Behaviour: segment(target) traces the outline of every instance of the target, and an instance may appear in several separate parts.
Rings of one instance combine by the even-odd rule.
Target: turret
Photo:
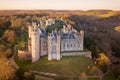
[[[61,38],[60,34],[57,34],[57,51],[56,49],[57,55],[57,60],[60,60],[61,57],[60,52],[60,44]]]
[[[84,48],[84,31],[82,29],[80,32],[80,42],[81,46],[80,44],[80,50],[82,51]]]
[[[33,26],[32,34],[31,32],[31,36],[32,50],[32,62],[33,62],[37,61],[40,57],[40,33],[37,25],[35,23]]]
[[[60,52],[60,42],[61,38],[59,34],[52,32],[54,33],[49,34],[48,39],[48,60],[53,60],[51,59],[60,60],[61,57]]]
[[[45,26],[44,27],[45,21],[44,20],[40,20],[40,25],[43,30]]]
[[[32,26],[28,26],[28,32],[29,34],[28,33],[29,38],[31,38]]]
[[[52,38],[51,40],[51,34],[49,34],[48,37],[48,60],[49,60],[53,59],[50,57],[52,57],[51,52],[51,42]]]

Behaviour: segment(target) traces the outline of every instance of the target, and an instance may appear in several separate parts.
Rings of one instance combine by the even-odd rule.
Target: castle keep
[[[55,19],[50,19],[45,21],[41,19],[40,24],[35,23],[35,22],[30,26],[28,28],[29,37],[28,42],[28,51],[31,53],[32,61],[33,62],[37,61],[41,56],[48,55],[48,60],[53,60],[51,59],[59,60],[63,57],[62,56],[81,55],[85,55],[84,56],[92,58],[91,57],[91,53],[85,53],[85,54],[81,51],[83,51],[84,33],[84,31],[77,32],[71,25],[66,25],[65,27],[65,25],[60,29],[58,31],[56,30],[51,32],[53,33],[47,33],[45,29],[44,28],[44,24],[45,26],[55,24]]]

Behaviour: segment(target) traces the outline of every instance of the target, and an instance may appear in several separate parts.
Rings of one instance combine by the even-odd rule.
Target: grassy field
[[[39,59],[40,60],[34,63],[31,63],[30,59],[29,61],[25,61],[19,60],[16,56],[15,60],[16,62],[20,67],[30,69],[44,72],[55,73],[59,75],[74,76],[80,76],[82,72],[83,73],[84,72],[88,75],[90,75],[90,69],[93,65],[93,62],[89,59],[85,57],[81,56],[71,57],[63,57],[61,60],[57,61],[59,60],[54,60],[48,61],[47,56],[43,56],[45,57],[42,57]],[[111,71],[110,73],[109,73],[103,77],[103,80],[114,80],[114,77]],[[65,78],[61,78],[57,77],[59,78],[54,78],[54,80],[81,80],[79,79],[73,79]],[[100,80],[97,78],[88,78],[88,80]],[[38,80],[40,79],[35,79]]]
[[[93,65],[93,64],[91,60],[87,58],[82,56],[70,57],[64,57],[60,60],[54,60],[48,61],[47,56],[43,57],[40,57],[42,58],[38,61],[34,63],[25,62],[21,64],[19,61],[19,65],[25,67],[25,68],[35,70],[44,72],[55,73],[61,75],[75,76],[79,76],[80,74],[84,72],[88,75],[90,75],[90,69]]]

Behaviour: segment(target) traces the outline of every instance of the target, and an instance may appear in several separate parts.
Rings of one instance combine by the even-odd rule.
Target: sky
[[[60,10],[84,10],[99,9],[103,9],[116,10],[120,10],[120,0],[0,0],[0,10],[15,10],[15,9],[19,10],[17,9],[22,10],[32,10],[45,9]]]

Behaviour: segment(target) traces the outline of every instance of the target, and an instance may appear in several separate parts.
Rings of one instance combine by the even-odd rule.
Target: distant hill
[[[78,10],[0,10],[0,16],[8,15],[12,15],[25,14],[43,14],[41,13],[48,14],[54,13],[59,14],[64,14],[62,13],[66,14],[70,14],[81,15],[96,15],[102,17],[108,17],[114,15],[120,14],[120,11],[105,10],[90,10],[86,11]]]

